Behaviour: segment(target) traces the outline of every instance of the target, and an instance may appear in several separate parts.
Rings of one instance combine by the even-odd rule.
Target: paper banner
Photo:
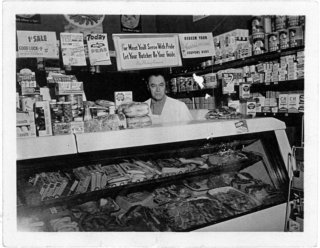
[[[48,58],[59,58],[59,54],[58,45],[55,32],[33,31],[17,31],[18,45],[18,57],[26,57],[33,58],[37,57]]]
[[[89,56],[90,64],[93,65],[110,65],[111,63],[109,51],[107,38],[107,34],[90,34],[88,35],[87,36],[87,43]]]
[[[188,34],[179,34],[179,40],[181,49],[182,57],[185,58],[191,58],[204,57],[213,56],[215,55],[214,50],[213,38],[212,33],[190,33]]]
[[[119,71],[126,70],[134,70],[178,66],[182,65],[179,49],[178,35],[172,34],[113,34],[113,40],[115,45],[117,61],[117,67]]]
[[[85,54],[84,47],[83,38],[83,34],[79,33],[60,33],[61,51],[62,51],[63,63],[64,65],[75,66],[85,66],[86,64]]]

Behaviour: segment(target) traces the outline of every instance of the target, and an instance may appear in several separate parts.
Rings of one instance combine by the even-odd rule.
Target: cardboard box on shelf
[[[279,97],[279,112],[288,112],[288,94],[280,94]]]
[[[23,126],[35,124],[34,112],[17,112],[16,115],[16,126]]]
[[[298,113],[299,111],[299,102],[300,94],[289,94],[288,97],[288,112],[291,113]]]

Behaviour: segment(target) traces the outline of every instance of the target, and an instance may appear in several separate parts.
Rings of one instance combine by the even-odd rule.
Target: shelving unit
[[[274,52],[270,52],[240,59],[227,62],[221,64],[217,64],[210,66],[207,67],[201,70],[197,70],[183,73],[174,73],[170,76],[175,77],[183,76],[188,77],[189,77],[193,75],[193,73],[198,74],[196,75],[201,75],[212,72],[218,72],[219,70],[223,70],[231,68],[235,68],[256,64],[261,62],[270,61],[278,59],[282,56],[286,56],[295,54],[300,51],[304,51],[304,46],[300,47],[290,48],[283,50],[279,50]]]

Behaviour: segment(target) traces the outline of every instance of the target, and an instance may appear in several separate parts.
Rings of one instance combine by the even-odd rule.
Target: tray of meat
[[[221,166],[233,164],[246,161],[250,161],[249,160],[248,156],[244,153],[242,152],[229,149],[230,150],[223,151],[219,151],[219,152],[207,155],[207,162],[212,166]]]
[[[229,208],[233,210],[235,214],[245,212],[253,209],[261,205],[261,202],[254,198],[232,187],[221,187],[223,188],[218,188],[209,190],[208,193],[209,196],[219,201]]]
[[[115,217],[107,214],[101,213],[97,213],[95,214],[87,214],[82,217],[79,222],[80,231],[100,232],[101,231],[124,231],[125,229],[118,221]]]
[[[170,203],[160,207],[154,209],[155,214],[157,215],[159,219],[166,222],[174,231],[183,231],[208,223],[217,221],[221,219],[226,218],[232,215],[232,212],[217,200],[206,197],[198,197],[196,198],[191,198],[187,200],[183,201]]]
[[[170,202],[182,200],[180,199],[186,199],[192,196],[192,192],[186,187],[182,185],[169,185],[169,186],[157,188],[152,192],[153,196],[153,201],[158,205],[162,205]]]

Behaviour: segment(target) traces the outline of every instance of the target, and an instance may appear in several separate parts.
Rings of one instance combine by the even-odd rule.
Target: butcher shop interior
[[[185,15],[141,14],[136,15],[114,14],[15,14],[15,53],[16,139],[15,182],[15,220],[14,227],[19,234],[37,234],[62,232],[119,233],[142,233],[253,232],[304,233],[306,227],[304,193],[305,123],[304,99],[305,91],[305,58],[307,44],[306,25],[310,25],[305,13],[222,15]]]

